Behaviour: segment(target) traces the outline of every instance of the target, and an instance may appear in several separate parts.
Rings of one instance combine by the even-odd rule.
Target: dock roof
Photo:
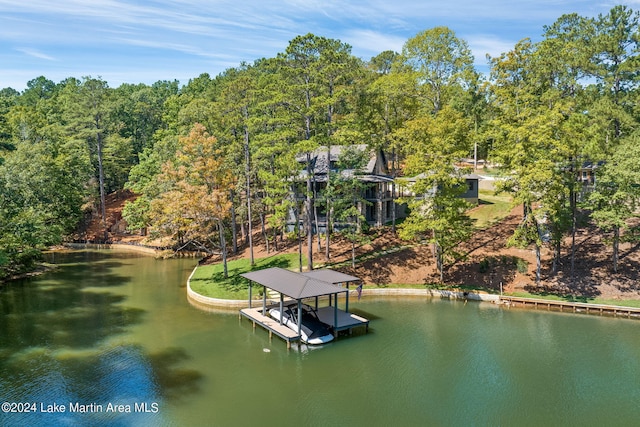
[[[328,282],[277,267],[274,267],[242,274],[241,276],[292,298],[299,299],[308,298],[346,292],[346,289]]]
[[[313,270],[308,272],[300,273],[303,275],[330,283],[334,284],[343,283],[347,283],[361,281],[358,277],[353,276],[333,270],[329,269],[321,269],[317,270]]]

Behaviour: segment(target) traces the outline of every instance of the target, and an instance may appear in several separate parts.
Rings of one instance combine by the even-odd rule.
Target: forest
[[[332,172],[322,193],[311,192],[311,174],[301,175],[299,159],[319,150],[363,144],[386,153],[393,177],[420,176],[413,189],[417,195],[438,188],[433,197],[407,198],[408,217],[393,227],[402,239],[431,242],[439,271],[458,256],[456,246],[474,232],[463,200],[458,197],[463,169],[457,167],[461,159],[477,156],[498,166],[501,174],[497,191],[509,193],[522,209],[522,220],[509,243],[536,250],[540,275],[540,251],[544,246],[554,251],[554,268],[565,250],[573,263],[574,245],[562,247],[587,221],[610,236],[612,270],[617,272],[619,243],[639,237],[633,222],[640,197],[639,13],[620,5],[595,18],[569,14],[543,28],[540,42],[522,39],[508,52],[488,58],[489,75],[478,73],[468,44],[446,26],[427,29],[406,40],[401,52],[385,51],[367,61],[353,56],[348,43],[312,34],[296,36],[278,56],[241,64],[214,77],[204,72],[181,87],[179,81],[159,81],[153,84],[124,84],[114,89],[99,77],[71,77],[56,83],[43,76],[30,80],[22,93],[10,88],[0,89],[0,280],[34,269],[45,248],[79,239],[91,217],[105,221],[105,197],[124,188],[138,196],[122,211],[131,233],[143,232],[177,250],[196,250],[224,257],[242,244],[252,245],[251,238],[257,227],[271,246],[292,235],[308,248],[307,262],[313,266],[313,239],[325,238],[326,258],[330,257],[331,233],[340,232],[355,245],[367,238],[357,204],[363,202],[354,176]],[[598,163],[597,183],[585,194],[580,175],[583,162]],[[328,231],[322,236],[314,235],[314,210],[320,206],[327,215]],[[352,169],[363,162],[353,156],[337,168]],[[292,232],[286,226],[291,211],[300,219]],[[303,190],[303,198],[291,195],[294,180]],[[335,220],[354,226],[332,230]]]

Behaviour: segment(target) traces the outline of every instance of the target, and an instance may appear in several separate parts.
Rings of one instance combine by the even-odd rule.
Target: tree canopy
[[[313,268],[313,244],[323,245],[328,260],[334,222],[361,224],[364,202],[358,197],[358,180],[328,175],[322,191],[316,191],[311,154],[324,149],[329,160],[332,147],[362,145],[384,152],[390,176],[395,230],[396,186],[401,178],[414,177],[408,217],[398,229],[401,237],[431,242],[442,279],[448,263],[460,257],[455,246],[467,239],[472,227],[460,195],[465,185],[460,160],[478,154],[500,166],[502,177],[500,188],[524,207],[522,220],[510,243],[540,250],[550,245],[559,263],[565,236],[575,236],[580,209],[589,209],[595,225],[611,235],[614,252],[623,234],[634,235],[627,225],[638,209],[636,165],[640,163],[637,145],[640,117],[639,14],[624,6],[614,6],[608,13],[591,18],[568,13],[544,28],[541,41],[521,40],[509,51],[489,59],[490,75],[484,76],[477,72],[468,44],[445,26],[427,29],[407,40],[400,52],[385,51],[367,61],[354,57],[348,44],[336,39],[310,34],[294,37],[277,56],[239,65],[213,77],[204,72],[181,87],[177,81],[160,81],[153,84],[125,84],[113,89],[101,77],[70,77],[56,84],[42,75],[29,81],[21,93],[10,88],[0,89],[0,279],[30,268],[43,248],[67,240],[84,239],[83,228],[92,217],[102,221],[102,240],[109,239],[105,203],[106,194],[127,188],[137,196],[122,211],[131,231],[145,230],[152,237],[162,237],[173,249],[190,248],[224,255],[245,243],[253,251],[253,232],[259,227],[268,252],[287,235],[306,240],[308,268]],[[590,197],[581,183],[580,170],[584,162],[603,165]],[[365,242],[361,226],[341,230],[352,242]],[[326,218],[324,243],[317,234],[319,212]],[[303,197],[295,197],[294,185]],[[615,255],[611,267],[618,269]]]

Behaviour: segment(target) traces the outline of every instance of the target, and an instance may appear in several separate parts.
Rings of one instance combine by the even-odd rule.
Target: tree
[[[370,240],[363,230],[367,220],[362,211],[364,205],[368,203],[363,196],[365,189],[365,184],[358,175],[369,159],[367,150],[361,150],[355,147],[344,147],[342,151],[335,171],[330,171],[328,179],[332,183],[325,197],[333,199],[333,207],[336,213],[335,221],[338,225],[339,233],[351,242],[352,267],[355,267],[355,253],[356,245],[366,244]]]
[[[453,91],[457,87],[466,85],[476,75],[473,65],[473,56],[465,41],[456,37],[455,33],[447,27],[437,27],[421,32],[407,41],[403,47],[402,54],[407,65],[415,71],[418,82],[423,89],[422,94],[428,101],[431,113],[437,114],[443,106],[449,102]]]
[[[352,72],[349,68],[356,64],[350,54],[351,46],[336,40],[308,34],[304,36],[297,36],[292,40],[284,53],[279,55],[280,73],[284,83],[285,93],[279,96],[291,115],[292,123],[297,129],[298,136],[293,148],[294,152],[303,154],[306,158],[306,181],[305,224],[307,236],[308,268],[313,270],[313,243],[314,219],[317,215],[315,204],[315,188],[313,168],[311,162],[311,153],[323,144],[330,151],[332,134],[336,131],[335,111],[343,96],[339,86],[346,77]],[[330,207],[327,211],[329,215]]]
[[[229,216],[230,203],[228,197],[231,184],[230,170],[224,164],[222,154],[215,137],[209,135],[204,126],[196,123],[188,136],[179,139],[179,147],[174,159],[164,163],[161,174],[156,178],[166,190],[150,202],[151,234],[170,237],[178,246],[178,250],[189,246],[212,254],[215,246],[219,247],[225,269],[226,278],[226,243],[224,222]]]
[[[12,134],[10,127],[7,121],[7,115],[11,109],[16,105],[19,94],[16,90],[9,88],[0,90],[0,166],[3,160],[2,153],[4,151],[8,151],[14,148],[11,140]]]
[[[635,216],[640,202],[640,173],[638,166],[640,159],[640,136],[637,132],[631,137],[624,140],[607,163],[598,172],[598,179],[595,190],[589,195],[589,204],[593,209],[592,218],[601,229],[612,234],[612,269],[614,273],[618,273],[619,255],[619,245],[622,239],[621,232],[628,228],[627,220]]]
[[[599,120],[603,133],[600,139],[601,148],[604,153],[610,153],[609,147],[614,147],[621,137],[630,135],[637,125],[637,119],[634,120],[632,113],[634,92],[638,89],[640,74],[640,35],[638,29],[640,25],[640,14],[620,5],[613,7],[607,15],[600,14],[595,22],[595,33],[592,39],[592,75],[598,82],[599,95],[594,106],[602,117]]]
[[[255,129],[252,124],[254,111],[256,107],[257,76],[254,68],[244,64],[236,69],[228,69],[221,78],[222,82],[219,95],[216,101],[216,108],[222,137],[227,141],[227,158],[236,170],[236,175],[242,177],[238,190],[244,191],[247,222],[247,238],[249,246],[250,264],[254,265],[252,198],[253,179],[256,174],[252,162],[252,151],[254,151],[252,137]]]
[[[419,109],[418,87],[414,74],[410,72],[400,63],[401,57],[396,53],[387,51],[371,59],[370,65],[374,70],[369,80],[363,82],[364,88],[358,103],[356,114],[360,122],[361,134],[371,136],[371,148],[382,150],[390,156],[390,171],[393,178],[397,176],[401,159],[401,149],[395,142],[393,134],[404,126],[405,122],[415,117]],[[396,185],[395,178],[392,184],[392,231],[396,233]]]
[[[453,31],[445,27],[438,27],[422,32],[407,41],[403,48],[402,55],[407,68],[404,72],[409,73],[416,83],[417,90],[415,94],[422,103],[414,118],[405,122],[403,127],[395,132],[394,137],[405,153],[405,174],[418,177],[411,188],[416,196],[407,200],[410,212],[399,232],[400,237],[408,239],[428,240],[433,246],[437,269],[443,282],[445,263],[457,257],[455,247],[470,235],[471,222],[466,213],[467,203],[458,196],[465,192],[464,182],[454,164],[469,152],[469,138],[471,123],[456,107],[456,101],[477,79],[477,74],[473,68],[473,58],[465,41],[457,38]]]
[[[406,173],[417,178],[411,189],[415,196],[406,200],[410,213],[400,227],[399,234],[401,238],[409,240],[426,240],[433,245],[433,251],[441,281],[444,282],[444,269],[447,262],[457,259],[460,255],[456,250],[456,246],[468,238],[472,230],[472,223],[466,212],[469,206],[460,196],[466,191],[465,180],[461,178],[461,171],[456,169],[454,165],[455,161],[465,153],[469,123],[459,112],[446,105],[436,117],[425,115],[409,122],[396,136],[403,141],[406,152]]]
[[[575,99],[560,96],[560,88],[557,84],[558,74],[554,69],[548,67],[546,53],[526,39],[517,44],[512,51],[492,60],[492,81],[491,92],[496,108],[492,123],[494,141],[492,157],[500,165],[506,177],[498,184],[498,190],[510,193],[513,197],[514,203],[523,205],[523,219],[509,243],[523,247],[534,244],[537,262],[536,282],[541,281],[541,248],[543,243],[542,220],[554,222],[554,226],[559,227],[562,217],[558,201],[566,197],[564,185],[567,160],[577,151],[572,144],[572,137],[576,136],[573,118],[577,116]]]
[[[103,238],[107,240],[105,196],[108,191],[113,191],[123,186],[132,163],[133,152],[128,139],[121,137],[118,133],[119,123],[113,121],[112,112],[111,92],[106,82],[102,80],[89,77],[85,77],[81,83],[76,80],[69,81],[62,90],[61,97],[64,104],[67,133],[69,138],[76,139],[85,143],[95,168],[95,173],[98,183],[98,191],[100,199],[100,212],[103,225]]]

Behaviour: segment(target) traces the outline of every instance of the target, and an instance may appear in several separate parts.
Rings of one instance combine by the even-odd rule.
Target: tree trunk
[[[278,231],[277,227],[274,227],[273,230],[273,235],[274,241],[273,239],[274,247],[274,251],[277,252],[278,250],[278,242],[277,244]]]
[[[355,240],[353,240],[352,243],[352,268],[355,268]]]
[[[295,227],[298,240],[298,248],[299,268],[299,272],[302,272],[303,268],[302,253],[302,231],[300,227],[300,211],[298,207],[298,203],[296,200],[295,215],[295,219],[296,223]]]
[[[261,227],[261,232],[265,241],[265,249],[268,255],[270,253],[270,249],[269,240],[266,230],[265,223],[265,216],[264,212],[261,212],[259,216],[260,217]]]
[[[220,240],[221,254],[223,265],[223,269],[224,279],[228,278],[227,258],[226,247],[226,243],[224,234],[224,230],[222,221],[218,221],[219,235]]]
[[[96,138],[97,149],[98,165],[99,184],[99,188],[101,203],[101,216],[103,228],[103,238],[105,242],[108,240],[108,233],[106,221],[106,201],[104,183],[103,156],[102,152],[103,148],[102,136],[101,132],[98,132]],[[99,123],[96,123],[96,126],[99,126]]]
[[[620,234],[620,227],[616,226],[614,227],[613,250],[613,269],[614,273],[618,273],[619,248]]]
[[[395,235],[396,231],[396,191],[395,176],[393,178],[394,179],[391,185],[392,189],[391,197],[392,201],[391,208],[392,206],[391,218],[392,216],[392,231]]]
[[[318,219],[317,204],[316,206],[315,201],[317,198],[317,191],[315,177],[314,175],[313,184],[313,198],[314,202],[313,206],[313,210],[315,229],[317,234],[317,238],[318,252],[319,253],[322,251],[320,234],[319,229],[319,223]]]
[[[561,256],[561,240],[557,239],[555,242],[554,258],[553,261],[552,270],[553,274],[556,274],[558,270],[560,262]]]
[[[311,157],[310,153],[307,153],[307,192],[305,204],[306,214],[307,251],[308,255],[307,265],[309,271],[313,270],[313,199],[312,177],[311,164]]]
[[[235,192],[232,190],[230,191],[231,211],[231,216],[232,238],[232,245],[233,255],[237,254],[238,250],[237,239],[237,228],[236,213],[234,196]]]
[[[248,237],[250,256],[250,265],[254,266],[255,264],[253,248],[252,231],[252,217],[251,194],[250,187],[251,185],[250,168],[249,134],[247,126],[245,126],[244,129],[245,173],[246,181],[246,201],[247,205],[248,227]],[[245,107],[245,116],[248,116],[248,114]]]
[[[540,245],[536,244],[535,246],[536,260],[536,284],[539,285],[541,280],[541,250]]]
[[[440,283],[444,283],[443,262],[442,251],[440,245],[436,243],[436,248],[437,266],[440,276]]]
[[[326,212],[325,231],[325,257],[327,263],[330,259],[330,232],[331,210],[330,196],[331,181],[330,177],[331,169],[331,157],[330,152],[331,148],[330,139],[328,137],[327,152],[327,180],[325,192],[326,204],[325,208]],[[329,111],[329,122],[331,122],[332,110],[330,106]],[[330,131],[328,136],[330,137]]]
[[[241,218],[240,224],[240,228],[241,236],[243,243],[247,243],[247,235],[246,231],[245,222],[243,218]]]
[[[577,196],[573,183],[570,189],[570,199],[572,219],[571,234],[571,248],[570,271],[570,278],[572,282],[574,281],[575,271],[575,260],[576,246],[575,239],[576,241],[577,219]]]

